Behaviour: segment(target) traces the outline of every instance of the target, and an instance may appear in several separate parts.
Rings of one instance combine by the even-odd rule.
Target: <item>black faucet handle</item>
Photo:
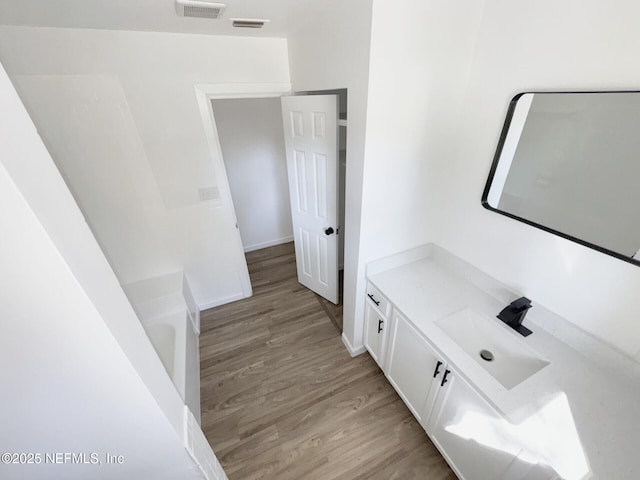
[[[531,300],[525,297],[520,297],[512,302],[499,313],[496,317],[525,337],[533,332],[521,324],[528,311],[532,307]]]
[[[518,312],[531,308],[531,300],[525,297],[521,297],[516,300],[510,303],[509,308],[514,310]]]

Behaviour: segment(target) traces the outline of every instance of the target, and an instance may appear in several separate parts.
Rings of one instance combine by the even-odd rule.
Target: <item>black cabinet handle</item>
[[[329,227],[324,230],[325,235],[330,235],[334,233],[334,229],[331,227]]]
[[[433,374],[433,378],[434,378],[440,373],[439,369],[443,362],[439,361],[438,360]]]
[[[380,305],[380,301],[376,301],[373,295],[371,294],[367,294],[367,295],[373,302],[376,306],[378,306]]]
[[[444,386],[445,383],[447,383],[447,377],[450,372],[450,370],[446,369],[443,378],[441,382],[441,387]]]
[[[381,319],[379,319],[378,324],[378,333],[381,333],[383,331],[382,327],[384,323],[385,322]]]

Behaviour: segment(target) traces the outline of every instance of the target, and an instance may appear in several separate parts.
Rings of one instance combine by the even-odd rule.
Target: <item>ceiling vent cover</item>
[[[239,18],[233,18],[231,19],[233,27],[238,28],[261,28],[267,23],[271,21],[267,19],[261,19]]]
[[[176,13],[181,16],[188,17],[205,18],[216,19],[222,16],[226,5],[221,3],[216,3],[206,0],[176,0],[175,4],[176,6]]]

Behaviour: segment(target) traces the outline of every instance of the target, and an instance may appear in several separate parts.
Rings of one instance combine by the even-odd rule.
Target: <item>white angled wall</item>
[[[243,253],[235,245],[235,223],[224,207],[215,201],[199,201],[198,189],[219,186],[221,172],[215,172],[193,86],[199,84],[288,83],[289,75],[286,40],[221,36],[1,26],[0,31],[0,56],[39,130],[120,280],[124,284],[182,269],[186,271],[197,302],[203,307],[218,304],[242,296],[242,284],[236,266]]]
[[[280,98],[223,99],[212,100],[214,116],[241,236],[245,251],[250,251],[294,240],[293,239],[281,106]]]
[[[0,261],[2,267],[0,275],[0,350],[2,393],[0,397],[0,443],[4,452],[41,454],[38,464],[0,464],[0,478],[8,480],[63,478],[67,479],[110,478],[133,480],[141,477],[161,479],[204,479],[203,475],[186,451],[182,437],[183,404],[124,295],[38,135],[4,70],[0,67]],[[64,453],[84,455],[88,463],[75,463],[64,457]],[[122,456],[122,464],[107,464],[106,454]],[[48,455],[62,454],[62,463],[52,463]]]

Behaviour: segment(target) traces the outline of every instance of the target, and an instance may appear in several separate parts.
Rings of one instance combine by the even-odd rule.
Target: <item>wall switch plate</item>
[[[220,197],[220,195],[218,187],[204,187],[198,189],[199,200],[202,201],[218,200]]]

